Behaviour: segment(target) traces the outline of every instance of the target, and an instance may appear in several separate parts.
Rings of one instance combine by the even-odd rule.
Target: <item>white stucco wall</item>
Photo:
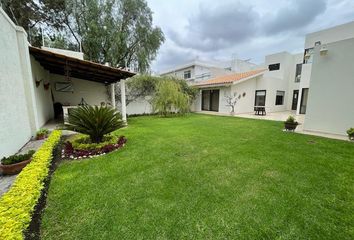
[[[61,54],[67,56],[72,57],[83,60],[84,58],[84,54],[81,52],[77,52],[69,50],[59,49],[55,48],[45,47],[42,46],[41,48],[44,50],[59,54]]]
[[[250,79],[241,83],[236,84],[231,86],[231,94],[237,93],[237,95],[241,95],[242,96],[245,92],[245,96],[238,100],[238,101],[235,108],[235,113],[246,113],[253,112],[254,110],[255,95],[255,91],[257,84],[257,80],[261,77],[257,77],[259,78]],[[230,111],[230,108],[227,110]]]
[[[311,33],[306,35],[305,44],[305,49],[314,47],[316,41],[321,41],[321,44],[325,44],[334,42],[347,39],[354,38],[354,21],[348,23],[337,26],[319,31]]]
[[[354,77],[354,38],[346,40],[340,41],[333,43],[327,45],[328,53],[324,57],[319,54],[320,46],[315,48],[314,60],[312,65],[312,69],[307,112],[305,116],[304,129],[306,130],[317,131],[345,135],[346,130],[354,126],[354,109],[353,105]]]
[[[126,106],[127,112],[128,115],[135,114],[147,114],[152,113],[152,107],[148,100],[151,97],[146,97],[148,98],[142,98],[130,103]],[[118,109],[122,108],[121,107],[119,103]]]
[[[273,64],[280,63],[280,69],[273,71],[267,71],[264,75],[257,83],[257,90],[266,90],[266,108],[267,112],[276,112],[290,110],[292,106],[288,104],[291,102],[292,98],[293,91],[299,83],[295,83],[295,75],[296,63],[302,63],[301,54],[291,54],[287,52],[279,52],[281,53],[272,54],[265,57],[265,62],[266,66]],[[283,105],[275,105],[277,91],[284,91],[285,93]]]
[[[301,78],[299,83],[295,81],[296,69],[296,65],[298,64],[302,64],[303,62],[303,53],[293,54],[293,62],[290,68],[289,67],[288,85],[289,83],[288,88],[286,102],[286,110],[292,110],[292,108],[293,94],[294,90],[299,90],[301,82]]]
[[[25,90],[24,85],[24,81],[29,80],[23,76],[29,69],[22,69],[28,66],[21,65],[21,56],[25,55],[26,46],[21,46],[19,47],[17,43],[23,44],[23,39],[26,39],[26,34],[23,29],[16,27],[6,15],[0,7],[0,10],[0,78],[0,143],[0,158],[7,156],[16,152],[29,140],[32,135],[30,120],[27,107]]]
[[[36,108],[37,120],[40,127],[44,125],[46,122],[54,117],[53,103],[52,101],[51,88],[50,86],[48,90],[44,88],[44,83],[51,83],[50,79],[51,75],[47,70],[45,70],[31,55],[30,62],[31,60],[32,75],[33,81],[37,81],[35,80],[41,81],[39,86],[34,88]]]
[[[67,82],[65,76],[55,74],[51,74],[50,79],[51,77],[51,85],[54,97],[54,102],[59,102],[64,105],[68,105],[73,106],[78,105],[83,97],[87,104],[92,105],[100,105],[101,102],[110,103],[110,100],[107,91],[106,86],[103,84],[85,80],[75,78],[71,78],[73,86],[73,92],[62,92],[56,91],[55,86],[56,82]]]

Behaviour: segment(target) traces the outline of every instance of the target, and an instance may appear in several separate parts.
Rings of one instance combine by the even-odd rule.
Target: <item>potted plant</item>
[[[42,128],[38,130],[36,134],[36,140],[39,140],[47,138],[48,134],[49,134],[49,130],[44,128]]]
[[[349,140],[354,140],[354,128],[351,128],[347,130],[347,135],[348,133]]]
[[[297,122],[293,116],[289,116],[285,122],[284,123],[285,129],[288,131],[294,131],[299,123]]]
[[[30,150],[25,154],[18,155],[14,155],[7,157],[3,157],[1,160],[0,169],[0,173],[4,174],[5,175],[13,175],[19,173],[31,160],[32,155],[36,152],[34,150]]]

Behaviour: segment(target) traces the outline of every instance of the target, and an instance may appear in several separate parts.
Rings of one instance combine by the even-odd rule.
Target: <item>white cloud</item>
[[[264,55],[284,51],[294,52],[302,51],[305,35],[310,32],[316,31],[354,20],[353,8],[354,10],[354,0],[289,0],[285,1],[273,0],[249,0],[246,4],[231,0],[216,1],[212,0],[170,0],[166,1],[156,0],[148,0],[148,4],[154,13],[154,23],[162,28],[165,34],[166,41],[161,48],[157,58],[152,65],[153,70],[160,71],[198,57],[202,59],[225,59],[230,58],[232,54],[236,54],[240,58],[251,58],[254,62],[262,63]]]

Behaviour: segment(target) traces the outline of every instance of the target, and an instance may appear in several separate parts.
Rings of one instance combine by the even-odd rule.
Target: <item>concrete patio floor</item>
[[[303,125],[305,117],[305,115],[296,115],[296,111],[284,111],[280,112],[274,112],[268,113],[264,116],[260,115],[256,115],[252,112],[253,113],[245,113],[233,115],[234,117],[237,117],[255,119],[269,120],[278,121],[285,121],[290,115],[295,117],[296,121],[300,123],[296,129],[295,132],[297,133],[311,135],[317,136],[334,139],[341,140],[349,141],[347,136],[343,135],[339,135],[326,133],[319,132],[309,131],[303,129]],[[201,111],[196,113],[223,116],[232,116],[232,115],[223,113],[208,111]]]

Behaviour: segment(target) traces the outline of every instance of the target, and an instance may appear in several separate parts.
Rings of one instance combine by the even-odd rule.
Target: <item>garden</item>
[[[49,133],[45,128],[38,131],[37,138],[46,140],[38,151],[2,159],[3,164],[27,162],[11,189],[0,199],[0,239],[7,239],[178,239],[353,239],[353,224],[354,218],[353,197],[354,145],[350,142],[292,133],[298,124],[291,115],[285,122],[269,121],[188,113],[189,102],[194,96],[194,91],[170,78],[163,83],[142,77],[140,82],[133,83],[152,86],[154,93],[150,101],[157,115],[128,118],[129,126],[121,120],[120,114],[109,107],[83,106],[73,110],[62,129],[77,132],[73,135],[63,136],[59,129]],[[348,130],[349,139],[352,131]]]
[[[353,210],[352,199],[353,193],[354,148],[353,143],[281,131],[284,123],[278,122],[192,114],[177,118],[163,118],[156,116],[137,117],[129,119],[129,127],[114,132],[116,136],[124,135],[128,140],[125,147],[117,151],[91,159],[76,161],[63,161],[53,175],[41,226],[41,235],[43,239],[156,239],[160,238],[167,239],[265,239],[353,239]]]

